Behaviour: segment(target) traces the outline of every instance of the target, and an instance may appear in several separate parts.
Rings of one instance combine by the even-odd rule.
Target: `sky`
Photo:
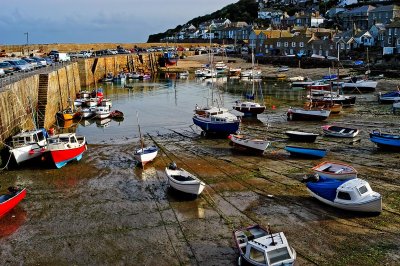
[[[33,44],[60,43],[109,43],[113,42],[128,43],[143,43],[147,41],[149,35],[159,33],[183,24],[196,17],[209,14],[237,1],[225,0],[115,0],[1,0],[0,9],[0,44],[24,44],[28,43]]]

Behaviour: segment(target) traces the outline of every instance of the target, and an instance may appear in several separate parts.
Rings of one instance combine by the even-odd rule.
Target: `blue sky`
[[[0,44],[26,44],[26,32],[28,32],[29,43],[95,43],[108,42],[137,43],[146,42],[150,34],[158,33],[185,23],[193,18],[211,13],[218,10],[227,5],[239,1],[219,0],[129,0],[50,0],[23,0],[11,1],[3,0],[0,6]]]

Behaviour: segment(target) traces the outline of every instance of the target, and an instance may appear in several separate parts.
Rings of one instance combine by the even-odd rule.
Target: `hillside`
[[[257,1],[253,0],[241,0],[236,3],[228,5],[225,7],[208,15],[200,16],[189,21],[184,24],[192,24],[197,28],[199,24],[213,19],[226,18],[232,21],[244,21],[248,23],[251,23],[257,19],[258,5]],[[173,29],[169,29],[163,33],[159,33],[150,35],[147,42],[150,43],[155,42],[159,42],[163,38],[173,35],[181,29],[183,25],[179,25]]]

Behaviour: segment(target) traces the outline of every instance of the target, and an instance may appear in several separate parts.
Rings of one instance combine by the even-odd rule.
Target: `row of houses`
[[[255,24],[248,24],[244,22],[233,22],[228,19],[216,19],[202,23],[196,27],[192,25],[188,25],[169,39],[174,40],[202,39],[207,40],[226,40],[226,42],[245,43],[256,52],[260,54],[289,55],[308,55],[335,56],[339,50],[347,53],[359,47],[377,47],[382,48],[382,54],[400,53],[400,7],[396,5],[388,5],[376,7],[369,5],[348,9],[336,7],[328,11],[324,18],[317,11],[308,13],[304,12],[297,13],[293,16],[286,16],[284,12],[277,10],[267,9],[259,5],[259,17],[270,26],[266,28]],[[337,24],[336,29],[323,28],[329,18],[342,22],[340,28]],[[340,32],[339,28],[345,29]]]

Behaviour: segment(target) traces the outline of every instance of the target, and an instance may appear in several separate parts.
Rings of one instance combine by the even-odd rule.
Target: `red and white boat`
[[[26,195],[26,189],[18,189],[13,187],[9,187],[8,189],[9,193],[1,195],[0,196],[0,217],[1,217],[7,213],[17,205]]]
[[[87,149],[86,145],[85,136],[78,136],[74,133],[64,133],[62,134],[54,135],[48,139],[48,152],[52,160],[57,168],[60,168],[67,164],[70,160],[75,160],[79,161],[82,157],[83,152]]]
[[[323,177],[341,180],[346,179],[348,179],[357,178],[357,174],[358,174],[357,170],[353,167],[347,164],[338,162],[323,162],[318,165],[312,168],[312,170],[320,176]]]
[[[327,83],[321,82],[315,82],[307,86],[308,89],[317,90],[330,91],[331,89],[331,85]]]
[[[241,135],[230,134],[228,137],[232,142],[234,146],[237,146],[245,148],[245,149],[253,151],[259,154],[262,154],[270,144],[270,142],[266,140],[251,138]]]

